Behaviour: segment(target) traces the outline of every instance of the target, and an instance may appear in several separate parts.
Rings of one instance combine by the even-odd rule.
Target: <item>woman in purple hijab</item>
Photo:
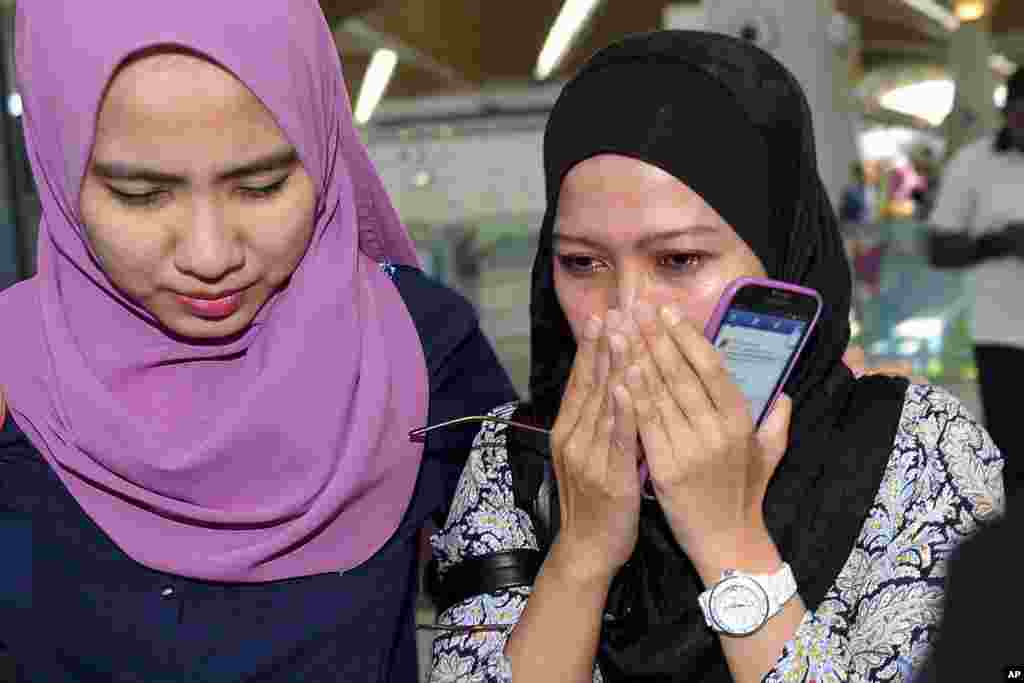
[[[9,409],[0,439],[0,636],[24,681],[409,681],[415,678],[416,533],[430,516],[444,513],[470,445],[473,430],[445,429],[423,445],[409,442],[409,430],[515,397],[468,304],[418,271],[416,254],[353,127],[335,43],[315,0],[178,0],[172,3],[36,0],[18,3],[16,73],[25,103],[25,139],[42,202],[38,275],[0,294],[0,320],[9,321],[0,351],[0,378]]]

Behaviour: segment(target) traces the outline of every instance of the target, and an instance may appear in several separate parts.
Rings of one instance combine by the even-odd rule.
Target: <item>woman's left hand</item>
[[[678,543],[691,558],[724,547],[740,548],[746,539],[768,538],[762,508],[767,485],[786,449],[792,401],[782,394],[760,429],[756,429],[747,400],[726,368],[721,355],[696,327],[670,308],[655,312],[651,306],[641,302],[633,310],[640,333],[634,337],[634,365],[627,373],[627,387],[630,392],[654,490]]]

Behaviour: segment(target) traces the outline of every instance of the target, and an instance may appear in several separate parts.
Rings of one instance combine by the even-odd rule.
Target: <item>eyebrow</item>
[[[111,180],[144,181],[153,183],[184,184],[188,181],[186,177],[161,171],[143,166],[124,162],[112,161],[98,161],[93,164],[93,171],[101,177]],[[247,176],[283,169],[292,165],[300,160],[294,147],[288,147],[221,173],[218,177],[219,181],[232,180]]]
[[[639,239],[635,243],[638,248],[645,248],[652,244],[685,236],[694,236],[717,233],[717,229],[709,225],[697,225],[688,228],[656,233]],[[570,235],[556,231],[553,238],[557,242],[573,242],[596,248],[602,248],[604,245],[597,241],[587,237]]]

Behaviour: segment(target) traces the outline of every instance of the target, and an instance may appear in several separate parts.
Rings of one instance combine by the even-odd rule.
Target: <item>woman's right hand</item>
[[[578,344],[574,364],[551,436],[553,462],[558,487],[561,527],[549,556],[568,574],[583,581],[610,581],[631,556],[637,540],[641,494],[638,472],[639,444],[634,415],[628,392],[622,391],[625,371],[629,361],[629,342],[623,316],[616,311],[610,311],[605,322],[593,317]]]

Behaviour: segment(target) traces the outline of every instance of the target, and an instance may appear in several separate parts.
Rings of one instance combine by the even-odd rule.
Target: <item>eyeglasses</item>
[[[437,624],[416,624],[417,630],[436,631],[445,632],[452,635],[468,634],[486,632],[504,632],[513,628],[513,624],[489,624],[462,626],[449,626]]]
[[[550,435],[550,430],[514,421],[492,416],[467,416],[450,420],[444,422],[426,426],[409,431],[409,438],[411,442],[421,443],[425,442],[427,433],[440,428],[475,422],[494,422],[516,427],[532,431],[546,435]]]

